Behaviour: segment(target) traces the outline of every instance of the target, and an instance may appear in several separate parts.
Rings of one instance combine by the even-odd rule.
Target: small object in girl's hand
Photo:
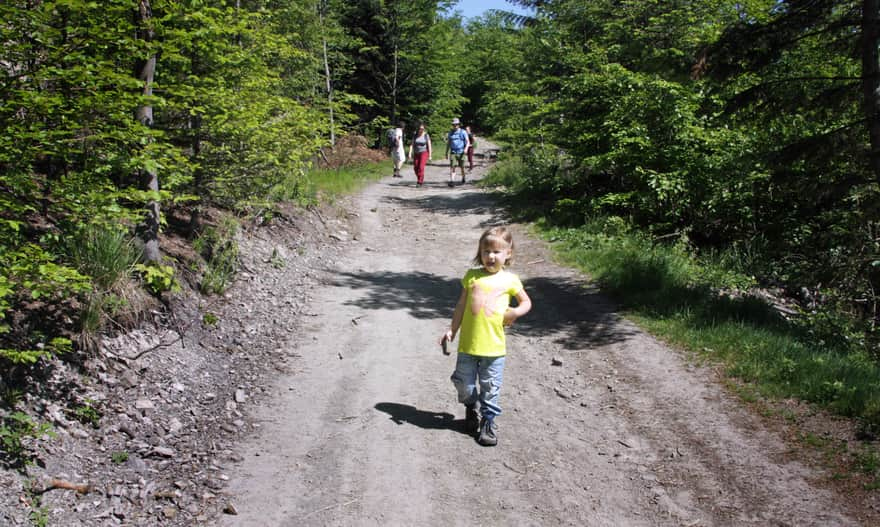
[[[445,355],[449,355],[450,353],[448,349],[448,340],[447,336],[444,335],[444,336],[441,341],[441,345],[443,354]]]

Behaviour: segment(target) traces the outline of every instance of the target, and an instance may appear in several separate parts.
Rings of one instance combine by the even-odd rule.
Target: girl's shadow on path
[[[421,410],[409,405],[387,402],[380,402],[375,405],[376,409],[388,414],[393,422],[399,425],[406,423],[425,429],[434,430],[449,430],[468,435],[464,427],[464,419],[456,420],[453,415],[447,412],[432,412]]]

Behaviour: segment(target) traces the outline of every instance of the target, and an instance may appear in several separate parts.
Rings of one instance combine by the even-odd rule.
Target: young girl
[[[420,124],[416,133],[413,138],[409,148],[409,157],[412,161],[414,170],[417,180],[417,184],[420,188],[424,183],[425,167],[428,161],[430,161],[432,156],[432,149],[430,137],[426,131],[424,124]]]
[[[500,415],[499,397],[506,352],[504,326],[510,325],[518,318],[528,313],[531,308],[531,301],[518,277],[505,269],[512,259],[513,241],[510,233],[505,227],[492,227],[485,231],[480,238],[474,263],[480,266],[467,271],[461,282],[463,287],[453,314],[451,326],[440,339],[445,353],[447,343],[455,338],[456,333],[460,330],[456,368],[451,377],[458,393],[458,400],[465,405],[465,425],[469,433],[477,433],[480,445],[493,446],[497,444],[495,417]],[[510,297],[517,298],[517,307],[510,307]],[[478,409],[482,418],[478,418]]]

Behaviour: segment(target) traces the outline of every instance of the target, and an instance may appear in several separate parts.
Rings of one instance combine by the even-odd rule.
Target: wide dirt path
[[[232,473],[228,490],[238,513],[219,520],[225,526],[374,525],[488,525],[671,526],[758,525],[837,526],[861,524],[839,507],[832,494],[813,485],[819,475],[786,459],[787,446],[711,381],[711,372],[693,365],[616,315],[613,308],[577,273],[551,263],[545,246],[514,224],[516,249],[513,271],[521,275],[535,307],[511,329],[497,448],[482,447],[462,431],[463,414],[449,379],[455,356],[443,356],[436,342],[448,324],[459,290],[459,279],[468,266],[483,228],[506,221],[490,195],[469,184],[446,188],[447,168],[430,165],[425,188],[416,188],[409,164],[403,180],[389,177],[369,187],[356,199],[357,237],[331,266],[307,310],[310,327],[293,344],[291,370],[277,378],[273,400],[255,411],[260,433],[241,445],[243,460]]]

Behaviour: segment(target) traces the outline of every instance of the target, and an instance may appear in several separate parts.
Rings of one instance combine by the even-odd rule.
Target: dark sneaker
[[[462,176],[461,181],[462,184],[465,184],[466,182],[466,180],[465,176]]]
[[[497,445],[496,426],[493,419],[483,417],[480,423],[480,429],[478,439],[478,444],[485,446],[493,446]]]
[[[480,420],[475,406],[471,406],[465,405],[465,428],[466,432],[470,434],[474,434],[478,433],[480,426]]]
[[[448,183],[448,187],[450,187],[450,188],[454,186],[454,183],[450,180]]]

